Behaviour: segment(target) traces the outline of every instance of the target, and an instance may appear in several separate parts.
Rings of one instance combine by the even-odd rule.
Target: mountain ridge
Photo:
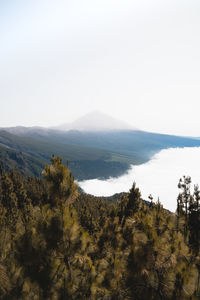
[[[24,159],[30,162],[26,165],[31,169],[31,162],[40,171],[38,167],[46,165],[53,154],[57,156],[62,156],[64,161],[69,160],[69,165],[76,179],[80,180],[98,178],[118,177],[128,170],[131,164],[138,165],[146,162],[151,159],[153,155],[163,149],[179,147],[200,147],[200,139],[191,137],[186,137],[157,133],[153,133],[127,127],[114,118],[117,123],[110,122],[114,120],[107,115],[107,122],[104,128],[96,126],[93,131],[89,130],[79,130],[75,129],[66,131],[55,128],[45,128],[37,126],[29,127],[21,126],[5,128],[0,128],[0,141],[2,157],[6,157],[7,164],[5,168],[9,168],[9,161],[12,166],[14,165],[13,160],[16,156],[16,163],[20,162],[20,152],[24,155]],[[93,123],[90,121],[90,129],[96,121],[94,113],[88,114],[85,122],[85,116],[79,124],[80,127],[81,122],[87,125],[89,120],[93,115]],[[98,112],[99,120],[105,119],[105,115]],[[10,151],[14,151],[16,154],[6,151],[6,147],[10,147]],[[101,125],[98,119],[97,124]],[[29,156],[33,157],[32,161]],[[113,129],[116,123],[115,130]],[[108,131],[108,124],[110,128]]]
[[[105,131],[126,130],[134,130],[135,128],[127,123],[127,122],[119,120],[101,112],[97,111],[93,111],[79,118],[73,122],[69,123],[65,123],[51,128],[53,129],[57,129],[65,131],[73,130],[84,131],[92,132]]]

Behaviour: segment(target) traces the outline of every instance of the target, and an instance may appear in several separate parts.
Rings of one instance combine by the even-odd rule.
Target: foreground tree
[[[60,202],[64,203],[63,204],[69,203],[68,204],[73,202],[73,200],[77,197],[78,193],[78,187],[76,183],[75,185],[74,179],[71,172],[68,168],[68,166],[63,165],[62,162],[62,158],[60,157],[56,157],[52,156],[51,161],[51,165],[46,165],[45,170],[41,173],[44,177],[48,184],[49,192],[49,199],[51,203],[53,206],[61,203]]]

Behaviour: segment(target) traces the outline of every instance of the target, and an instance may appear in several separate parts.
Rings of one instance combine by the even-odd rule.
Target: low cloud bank
[[[155,202],[159,198],[164,207],[172,211],[176,211],[176,201],[179,191],[177,186],[180,178],[184,175],[191,176],[192,180],[191,189],[193,192],[193,184],[200,184],[200,147],[195,147],[191,148],[187,147],[185,148],[172,148],[161,151],[157,154],[147,163],[137,166],[132,165],[129,172],[117,178],[111,178],[107,180],[102,180],[96,179],[79,182],[79,184],[85,192],[98,196],[109,196],[121,192],[127,192],[131,187],[133,182],[135,181],[141,192],[143,198],[148,200],[149,194],[152,194]]]

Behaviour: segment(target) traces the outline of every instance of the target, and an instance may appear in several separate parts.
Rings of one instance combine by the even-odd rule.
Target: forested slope
[[[102,199],[84,194],[79,194],[71,173],[60,158],[53,157],[50,165],[45,167],[42,180],[31,176],[25,179],[15,172],[8,173],[1,170],[0,183],[0,299],[104,299],[173,300],[200,299],[200,259],[199,255],[200,245],[200,218],[199,197],[200,193],[196,185],[194,196],[189,192],[190,178],[184,178],[179,184],[181,191],[178,198],[178,207],[177,214],[173,214],[165,210],[160,203],[151,203],[148,207],[141,199],[139,190],[134,183],[128,194],[122,194],[114,204]]]
[[[137,165],[148,161],[158,151],[171,147],[187,147],[200,146],[200,140],[194,138],[182,137],[145,132],[137,130],[131,130],[99,132],[62,131],[35,127],[31,128],[21,127],[16,127],[12,128],[6,128],[0,131],[0,155],[4,163],[4,167],[8,170],[11,166],[15,168],[25,175],[41,176],[41,172],[45,165],[48,161],[52,154],[62,156],[65,163],[68,159],[70,168],[73,172],[74,177],[78,180],[83,180],[97,178],[102,178],[106,179],[110,177],[118,177],[127,171],[131,164]],[[23,161],[17,158],[23,156]]]
[[[89,131],[77,131],[79,130],[63,131],[40,128],[25,128],[27,127],[20,128],[16,127],[14,128],[7,128],[6,130],[19,136],[24,137],[30,137],[38,139],[42,141],[66,144],[88,147],[112,152],[126,158],[126,160],[134,164],[139,164],[143,163],[151,158],[153,154],[163,149],[166,149],[172,147],[191,147],[200,146],[200,140],[196,138],[192,137],[177,136],[165,134],[154,133],[137,130],[126,130],[96,131],[95,132]]]
[[[44,168],[45,164],[45,160],[39,159],[31,155],[24,153],[20,151],[14,150],[13,149],[3,145],[0,145],[0,165],[4,170],[8,171],[13,169],[19,172],[24,176],[36,176],[40,177],[41,175],[41,170]]]
[[[62,155],[64,161],[70,160],[70,167],[76,179],[79,180],[95,178],[107,178],[111,176],[120,176],[129,168],[129,164],[117,155],[112,160],[113,154],[111,151],[78,145],[68,144],[61,141],[58,142],[43,138],[39,138],[28,136],[19,136],[8,132],[4,130],[0,130],[0,156],[1,160],[0,163],[7,170],[14,168],[25,175],[30,175],[41,176],[41,172],[52,155]]]

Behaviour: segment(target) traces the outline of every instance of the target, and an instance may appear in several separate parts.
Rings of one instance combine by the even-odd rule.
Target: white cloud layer
[[[79,183],[82,188],[88,193],[98,196],[109,196],[115,194],[113,193],[125,192],[129,191],[134,181],[141,191],[143,199],[148,200],[148,197],[151,193],[155,202],[159,198],[164,207],[172,211],[176,211],[177,198],[179,191],[177,186],[180,178],[184,175],[192,177],[191,191],[193,191],[193,184],[200,184],[200,147],[187,148],[172,148],[165,150],[163,150],[154,156],[152,160],[147,163],[137,166],[132,166],[131,170],[126,174],[118,178],[111,178],[107,180],[99,180],[97,179],[84,181]]]

